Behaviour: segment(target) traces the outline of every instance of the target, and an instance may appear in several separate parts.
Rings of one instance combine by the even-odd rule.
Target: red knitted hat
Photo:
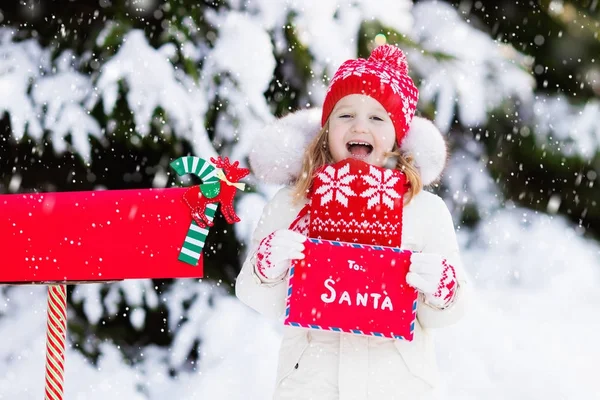
[[[336,103],[345,96],[353,94],[362,94],[372,97],[382,105],[388,113],[394,126],[398,145],[400,145],[409,129],[411,121],[415,113],[418,99],[418,90],[408,75],[408,67],[405,54],[398,48],[391,45],[383,45],[374,49],[368,60],[360,58],[346,61],[341,65],[332,78],[324,101],[321,122],[321,127],[325,124]]]

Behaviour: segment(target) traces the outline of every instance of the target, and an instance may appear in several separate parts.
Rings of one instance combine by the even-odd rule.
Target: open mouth
[[[373,150],[373,146],[369,143],[364,141],[349,141],[346,146],[349,153],[355,158],[365,158],[369,156]]]

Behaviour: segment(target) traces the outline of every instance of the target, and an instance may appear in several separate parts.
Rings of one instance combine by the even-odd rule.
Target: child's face
[[[348,158],[355,158],[379,167],[383,167],[386,160],[385,153],[391,151],[396,138],[394,126],[387,112],[377,100],[365,95],[353,94],[344,97],[337,102],[329,118],[328,147],[335,163]]]

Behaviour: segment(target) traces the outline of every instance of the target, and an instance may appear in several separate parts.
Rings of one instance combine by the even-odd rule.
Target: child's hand
[[[304,259],[304,242],[306,238],[304,235],[288,229],[282,229],[272,233],[261,241],[256,254],[256,261],[255,268],[257,273],[264,282],[281,280],[290,267],[290,260],[297,259]]]
[[[457,281],[454,268],[446,262],[444,258],[436,254],[428,253],[412,253],[411,258],[411,263],[406,278],[407,283],[424,294],[426,302],[438,308],[444,308],[450,304],[456,291]]]

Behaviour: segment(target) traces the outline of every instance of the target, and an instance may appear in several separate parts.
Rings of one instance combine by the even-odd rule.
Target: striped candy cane
[[[200,158],[191,156],[184,156],[186,157],[181,157],[172,162],[170,165],[177,173],[180,176],[190,173],[199,177],[203,183],[212,183],[220,181],[217,176],[217,169],[209,162]]]
[[[200,158],[191,156],[187,156],[176,159],[170,165],[180,177],[188,173],[196,175],[201,179],[203,184],[220,182],[217,176],[218,170],[209,162]],[[178,258],[181,261],[194,266],[198,264],[208,233],[208,229],[199,227],[196,222],[192,220]],[[210,221],[213,221],[218,205],[216,204],[208,204],[206,208],[205,214]]]
[[[45,400],[62,400],[63,396],[65,345],[67,320],[66,310],[67,294],[66,289],[66,285],[48,285],[47,324],[46,363],[46,373]]]
[[[208,234],[208,229],[199,227],[196,222],[192,220],[184,241],[182,248],[178,257],[178,260],[195,266],[198,262]],[[205,214],[211,222],[212,221],[216,212],[218,206],[215,202],[207,205]]]

